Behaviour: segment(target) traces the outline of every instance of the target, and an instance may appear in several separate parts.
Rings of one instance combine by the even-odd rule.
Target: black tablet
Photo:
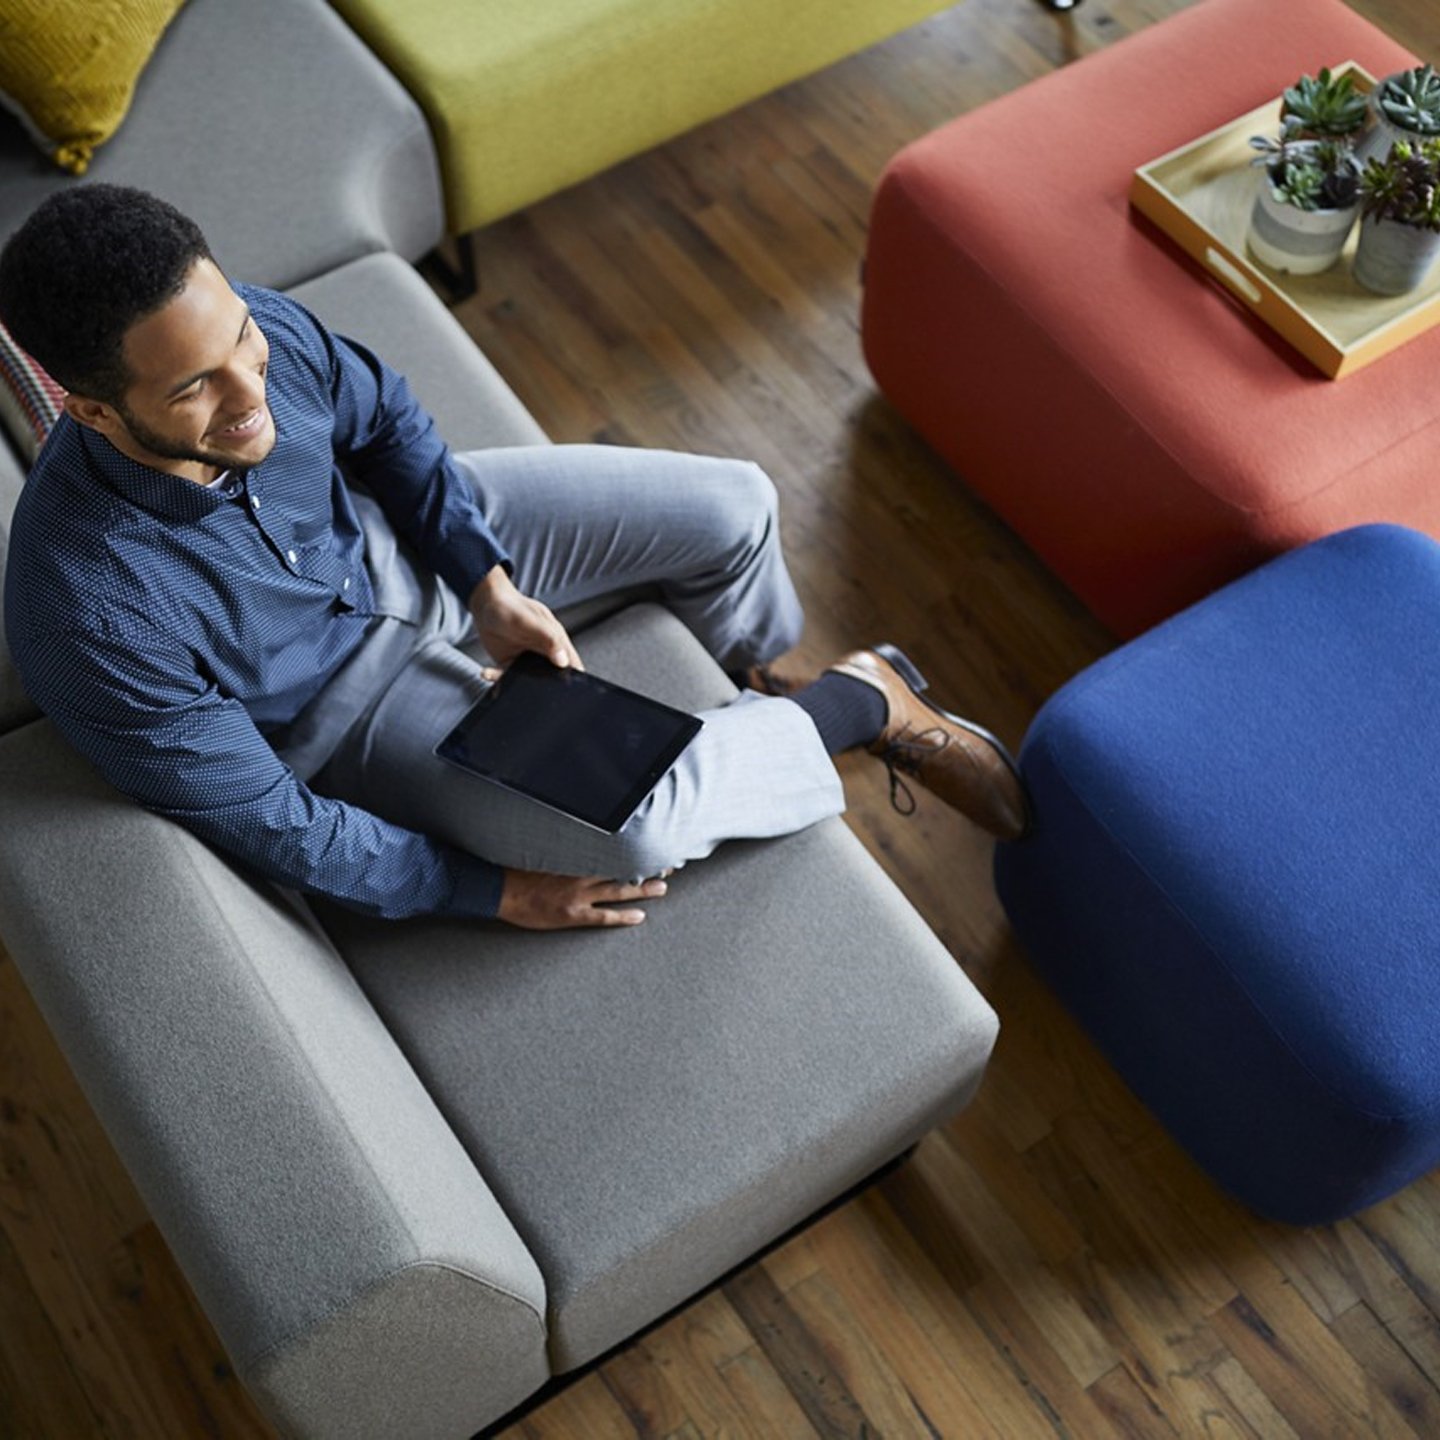
[[[434,751],[442,759],[605,832],[619,831],[704,724],[695,717],[581,670],[557,667],[536,653],[521,654]]]

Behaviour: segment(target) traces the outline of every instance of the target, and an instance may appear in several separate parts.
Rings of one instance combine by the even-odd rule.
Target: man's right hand
[[[515,587],[503,565],[496,565],[476,586],[468,602],[478,637],[489,655],[503,668],[524,651],[531,650],[543,655],[558,667],[584,667],[564,627],[547,606],[521,592]]]
[[[624,903],[663,897],[668,889],[664,878],[651,878],[637,884],[594,877],[576,877],[514,869],[506,869],[497,918],[520,928],[542,930],[640,924],[647,917],[643,908],[614,908]]]

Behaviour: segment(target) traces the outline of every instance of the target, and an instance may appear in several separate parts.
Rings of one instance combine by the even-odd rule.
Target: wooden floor
[[[1218,1194],[1140,1108],[1025,966],[990,889],[988,845],[933,804],[909,821],[894,815],[873,761],[846,762],[854,826],[1001,1014],[1002,1038],[977,1102],[894,1175],[622,1352],[507,1432],[507,1440],[744,1437],[1440,1436],[1440,1180],[1429,1179],[1351,1222],[1303,1232],[1264,1224]],[[1067,23],[1024,0],[970,0],[916,30],[491,229],[478,242],[483,289],[458,315],[552,435],[753,456],[783,491],[785,539],[811,619],[803,656],[815,664],[859,641],[889,636],[920,655],[942,696],[1017,741],[1043,698],[1109,647],[1110,639],[877,398],[858,351],[858,264],[872,183],[892,152],[941,121],[1181,8],[1186,0],[1091,0]],[[268,1438],[8,962],[0,959],[0,1437]],[[1440,19],[1431,0],[1366,0],[1358,6],[1421,54],[1440,53]]]

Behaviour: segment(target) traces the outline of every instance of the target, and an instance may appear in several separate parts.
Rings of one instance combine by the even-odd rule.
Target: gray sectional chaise
[[[997,1033],[995,1016],[924,923],[839,820],[777,843],[733,845],[682,873],[640,930],[538,935],[482,924],[368,921],[274,889],[112,791],[35,713],[0,654],[0,933],[247,1386],[284,1435],[460,1440],[664,1314],[902,1151],[968,1101]],[[235,277],[288,288],[334,326],[375,346],[408,375],[455,447],[546,442],[535,423],[410,266],[443,231],[435,161],[418,109],[320,0],[191,0],[165,37],[120,136],[96,158],[91,177],[147,185],[195,215]],[[581,637],[590,667],[686,707],[712,706],[734,691],[677,621],[642,598],[592,620]],[[6,116],[0,117],[0,237],[58,183]],[[17,455],[0,443],[0,516],[8,516],[24,475]],[[237,64],[237,44],[264,63]]]

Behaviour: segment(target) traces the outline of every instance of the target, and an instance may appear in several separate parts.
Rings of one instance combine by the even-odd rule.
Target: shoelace
[[[901,774],[918,777],[924,760],[940,753],[950,744],[951,736],[939,726],[921,731],[902,735],[888,744],[879,755],[887,769],[891,805],[900,815],[909,816],[915,812],[917,804],[913,791]],[[927,739],[938,738],[939,744],[926,744]]]

